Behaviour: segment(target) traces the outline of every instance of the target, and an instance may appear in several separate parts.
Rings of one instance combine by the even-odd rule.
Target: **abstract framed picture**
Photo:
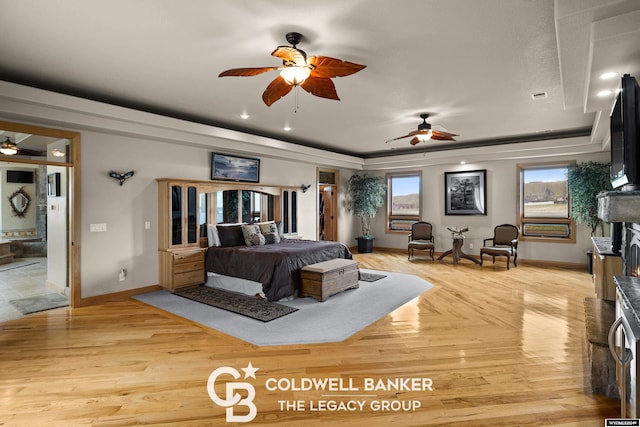
[[[475,171],[452,172],[445,172],[445,215],[487,215],[487,211],[486,202],[487,198],[486,183],[486,170],[473,170]]]
[[[249,158],[217,153],[212,153],[211,168],[211,180],[224,180],[242,182],[248,182],[259,183],[260,160],[255,158]]]

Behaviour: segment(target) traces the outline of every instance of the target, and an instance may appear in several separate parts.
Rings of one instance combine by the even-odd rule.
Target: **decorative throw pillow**
[[[218,234],[220,239],[220,246],[225,247],[240,246],[245,245],[242,228],[241,225],[237,225],[223,226],[217,225]]]
[[[256,246],[263,245],[266,243],[265,236],[260,233],[256,233],[251,236],[251,243]]]
[[[260,227],[256,224],[244,224],[240,227],[242,227],[242,231],[244,239],[246,245],[249,246],[253,245],[252,240],[252,236],[255,234],[261,234]]]
[[[258,223],[260,230],[262,234],[278,232],[277,227],[274,221],[270,221],[268,222]]]
[[[277,233],[269,232],[263,234],[265,240],[265,244],[269,244],[280,243],[280,237]]]

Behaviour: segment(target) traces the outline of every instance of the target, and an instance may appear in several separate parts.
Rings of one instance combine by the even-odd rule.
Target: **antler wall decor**
[[[121,187],[126,180],[134,175],[134,171],[130,171],[124,174],[113,171],[111,171],[110,173],[109,171],[109,176],[119,181],[119,184]]]

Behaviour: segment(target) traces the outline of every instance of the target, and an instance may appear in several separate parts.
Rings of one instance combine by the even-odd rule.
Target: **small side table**
[[[480,260],[471,255],[467,254],[462,251],[463,241],[464,243],[464,237],[463,233],[469,230],[468,228],[458,229],[454,229],[448,228],[448,230],[452,232],[452,249],[448,250],[440,255],[437,260],[441,260],[445,257],[451,255],[453,259],[453,264],[457,264],[461,259],[467,259],[472,261],[477,264],[480,264]]]

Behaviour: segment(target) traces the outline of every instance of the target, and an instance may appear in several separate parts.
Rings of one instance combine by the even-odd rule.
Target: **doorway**
[[[78,187],[73,185],[78,179],[79,168],[74,166],[74,160],[79,159],[79,133],[0,121],[0,135],[5,143],[0,149],[0,191],[1,195],[0,226],[0,240],[6,243],[7,251],[0,273],[0,283],[6,293],[0,302],[52,294],[66,297],[72,307],[80,306],[80,285],[74,286],[78,281],[79,270],[77,261],[80,256],[72,243],[76,235],[74,216],[77,199],[74,195]]]
[[[338,192],[339,172],[336,170],[318,168],[318,216],[317,220],[318,228],[318,240],[333,241],[338,241]]]

